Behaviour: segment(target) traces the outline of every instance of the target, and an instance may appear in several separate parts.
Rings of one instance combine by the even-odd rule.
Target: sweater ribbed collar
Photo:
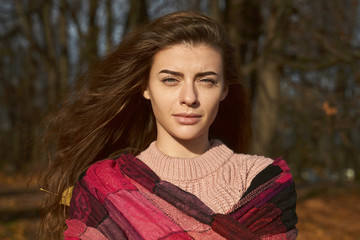
[[[171,182],[179,182],[197,180],[205,177],[219,169],[224,163],[228,161],[234,152],[219,140],[214,139],[210,141],[211,146],[205,153],[198,157],[192,158],[181,158],[168,156],[159,150],[156,145],[156,141],[152,142],[149,147],[136,157],[141,160],[146,164],[162,179]]]

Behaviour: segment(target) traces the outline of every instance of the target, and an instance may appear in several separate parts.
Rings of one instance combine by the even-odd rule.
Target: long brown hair
[[[94,162],[116,154],[121,149],[130,149],[135,155],[144,150],[150,143],[156,139],[156,129],[155,120],[149,102],[144,99],[142,94],[147,85],[148,78],[154,54],[160,50],[176,44],[183,43],[195,45],[204,43],[220,50],[223,58],[224,78],[229,91],[226,99],[221,102],[217,117],[211,127],[209,134],[211,138],[217,138],[221,140],[236,152],[244,152],[249,142],[250,132],[250,114],[245,91],[239,80],[239,76],[234,49],[231,45],[225,30],[220,24],[206,16],[195,12],[176,12],[162,17],[146,24],[127,35],[113,52],[93,65],[80,77],[74,90],[56,113],[50,116],[47,122],[46,135],[44,139],[48,152],[51,164],[43,178],[42,187],[55,194],[49,194],[44,204],[43,229],[42,236],[47,239],[60,238],[65,226],[66,210],[64,206],[59,204],[61,200],[61,193],[70,186],[74,185],[81,174]]]

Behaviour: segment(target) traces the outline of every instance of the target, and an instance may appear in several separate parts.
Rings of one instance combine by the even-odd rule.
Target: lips
[[[200,121],[200,120],[202,116],[198,114],[190,113],[179,113],[177,114],[173,114],[174,117],[177,123],[184,125],[193,125]]]

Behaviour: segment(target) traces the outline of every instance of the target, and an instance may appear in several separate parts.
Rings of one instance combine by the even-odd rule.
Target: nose
[[[185,104],[189,106],[192,106],[197,104],[198,102],[197,91],[193,83],[191,84],[185,84],[182,89],[180,99],[179,99],[181,104]]]

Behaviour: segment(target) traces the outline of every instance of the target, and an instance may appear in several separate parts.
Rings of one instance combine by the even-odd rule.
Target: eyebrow
[[[184,74],[180,72],[173,71],[166,69],[159,71],[159,74],[162,73],[170,74],[175,76],[182,77],[184,76]],[[207,71],[205,72],[201,72],[196,74],[195,77],[196,78],[204,77],[206,76],[213,75],[217,76],[219,75],[215,72],[211,71]]]
[[[158,73],[161,74],[159,73],[164,73],[173,75],[181,77],[185,76],[180,72],[173,71],[165,69],[163,70],[162,70]]]

